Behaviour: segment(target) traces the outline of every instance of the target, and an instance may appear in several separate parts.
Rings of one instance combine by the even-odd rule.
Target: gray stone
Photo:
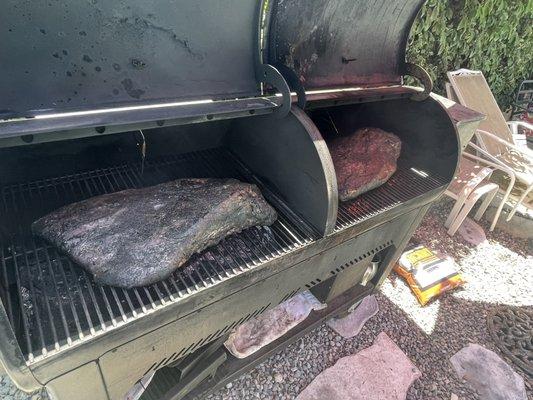
[[[245,358],[282,336],[307,318],[312,310],[322,309],[325,306],[317,300],[310,292],[305,291],[289,299],[275,307],[252,319],[238,326],[230,335],[224,345],[236,358]]]
[[[374,295],[371,295],[362,300],[362,301],[356,309],[344,318],[332,318],[327,323],[328,326],[341,336],[345,338],[351,338],[359,334],[359,333],[367,321],[379,312],[379,307],[376,299]]]
[[[523,379],[505,362],[495,353],[477,344],[470,344],[455,354],[450,360],[458,376],[466,381],[479,393],[481,398],[485,400],[527,400],[527,396]]]
[[[526,239],[533,239],[533,209],[528,209],[521,205],[511,220],[507,221],[508,216],[511,208],[506,205],[503,209],[499,217],[496,227],[513,236]],[[492,221],[495,215],[500,200],[498,195],[491,205],[486,211],[483,218],[488,221]]]
[[[18,389],[7,375],[0,374],[0,399],[3,400],[50,400],[45,390],[41,390],[34,393],[26,393]]]
[[[317,376],[308,387],[303,390],[297,398],[297,400],[380,400],[401,400],[405,399],[407,391],[411,384],[422,375],[409,359],[400,349],[383,331],[378,336],[373,345],[354,355],[340,358],[334,366],[327,369]]]

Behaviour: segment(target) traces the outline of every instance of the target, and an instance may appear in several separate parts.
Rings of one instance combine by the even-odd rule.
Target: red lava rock
[[[334,366],[327,369],[317,376],[306,389],[300,393],[296,400],[402,400],[406,398],[407,391],[411,384],[422,375],[416,367],[392,340],[388,337],[386,333],[382,332],[378,336],[373,345],[354,355],[341,358]]]
[[[402,141],[395,135],[377,128],[369,127],[358,129],[354,134],[333,139],[330,143],[330,150],[337,177],[339,195],[340,201],[346,201],[354,198],[385,183],[394,173],[397,167],[397,160],[400,155]]]

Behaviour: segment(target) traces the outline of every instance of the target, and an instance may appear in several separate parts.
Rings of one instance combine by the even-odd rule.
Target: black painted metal
[[[178,363],[191,388],[214,370],[199,367],[196,350],[227,335],[232,329],[303,290],[321,287],[331,304],[325,311],[316,313],[296,330],[248,360],[226,363],[213,383],[222,384],[310,329],[332,312],[342,311],[372,290],[355,286],[375,254],[386,255],[372,284],[381,283],[429,206],[452,178],[458,155],[457,134],[446,112],[431,99],[415,102],[407,99],[413,92],[401,87],[376,88],[400,83],[409,66],[404,62],[408,31],[423,0],[271,0],[127,1],[37,4],[8,0],[0,17],[0,58],[9,60],[0,75],[0,117],[80,110],[92,112],[59,118],[0,122],[0,136],[20,138],[27,146],[0,150],[0,193],[0,358],[9,374],[28,391],[44,385],[54,393],[78,392],[80,373],[88,390],[104,390],[109,400],[119,399],[144,375]],[[98,285],[56,248],[30,235],[31,221],[62,205],[105,193],[191,176],[232,177],[257,184],[281,217],[271,228],[255,227],[228,238],[200,254],[166,280],[148,287],[125,290]],[[398,134],[405,145],[396,174],[386,184],[350,202],[338,204],[335,174],[327,146],[330,133],[347,134],[364,125],[381,127]],[[305,106],[305,89],[355,86],[372,86],[372,90],[326,94],[304,111],[289,104],[289,88],[297,92],[300,107]],[[158,126],[145,134],[148,154],[144,168],[140,168],[138,130]],[[94,135],[101,136],[38,145],[37,132],[59,139]],[[217,101],[198,104],[162,104],[202,97]],[[97,108],[134,106],[110,113]],[[270,96],[272,85],[281,96]]]
[[[431,77],[427,71],[422,67],[416,64],[410,63],[405,63],[405,74],[412,76],[416,78],[421,82],[423,86],[423,91],[414,93],[410,98],[415,101],[422,101],[428,98],[433,88],[433,82]]]
[[[408,168],[413,167],[422,174],[439,177],[448,182],[452,179],[458,160],[460,152],[456,129],[445,108],[437,101],[431,97],[421,101],[413,101],[409,99],[388,100],[377,102],[358,104],[342,105],[313,110],[310,114],[326,140],[339,135],[350,135],[360,128],[370,126],[380,128],[397,135],[402,140],[402,148],[399,160],[399,165]]]
[[[330,156],[325,143],[319,132],[306,114],[297,107],[293,107],[292,113],[281,120],[266,116],[235,121],[227,137],[229,147],[255,174],[268,183],[280,193],[287,204],[301,215],[304,220],[311,224],[321,237],[333,231],[337,210],[337,183]]]
[[[406,43],[411,26],[424,0],[379,0],[370,2],[365,0],[276,0],[271,18],[268,49],[269,50],[268,63],[282,63],[295,71],[306,89],[363,86],[374,86],[400,84],[404,68]]]
[[[0,56],[2,63],[0,78],[0,118],[34,115],[69,110],[89,109],[201,98],[231,98],[260,95],[260,89],[255,78],[256,24],[255,16],[260,0],[203,0],[199,1],[177,0],[90,1],[72,2],[22,2],[15,0],[3,1],[0,17]]]
[[[68,113],[54,118],[33,118],[13,120],[0,122],[0,138],[19,138],[20,143],[10,142],[18,145],[78,138],[82,137],[97,136],[103,133],[116,133],[127,132],[137,128],[145,129],[151,127],[180,125],[215,120],[236,118],[250,115],[271,113],[273,109],[281,105],[281,99],[275,98],[244,98],[233,100],[226,100],[188,104],[153,104],[141,109],[125,107],[111,111],[102,109],[98,112]]]
[[[526,307],[500,306],[490,311],[487,318],[488,329],[492,339],[505,356],[523,371],[528,377],[533,378],[533,366],[531,362],[533,351],[532,335],[533,329],[533,312],[530,308]]]
[[[165,180],[188,176],[232,176],[247,180],[229,154],[216,150],[210,150],[199,153],[165,158],[148,163],[142,176],[138,163],[55,178],[3,187],[0,208],[1,217],[4,222],[0,262],[7,267],[0,272],[1,279],[9,283],[10,296],[1,300],[8,305],[8,315],[12,326],[16,327],[19,344],[30,362],[52,351],[66,347],[73,342],[149,313],[159,305],[181,298],[220,281],[240,270],[250,268],[258,263],[275,258],[304,245],[312,240],[301,224],[294,223],[283,213],[268,233],[261,228],[253,228],[212,248],[191,260],[191,268],[182,268],[165,281],[143,288],[127,290],[96,285],[89,276],[53,247],[29,235],[29,225],[35,218],[62,205],[96,195],[133,187],[152,185]],[[390,194],[384,195],[370,193],[361,197],[365,203],[377,204],[365,210],[350,206],[343,207],[337,227],[339,231],[422,195],[427,191],[441,187],[444,182],[431,180],[417,189],[407,189],[412,183],[412,177],[400,175],[392,187],[383,189]],[[277,202],[279,212],[288,208]],[[340,224],[350,217],[349,224]],[[405,189],[398,192],[397,185]]]

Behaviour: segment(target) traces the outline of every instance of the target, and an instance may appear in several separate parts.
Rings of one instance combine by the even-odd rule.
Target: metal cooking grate
[[[312,234],[300,224],[292,223],[292,216],[284,213],[285,207],[269,196],[269,202],[279,210],[279,220],[271,227],[255,227],[227,238],[219,244],[191,258],[187,264],[164,281],[146,287],[127,290],[95,284],[86,272],[74,264],[54,247],[30,234],[30,225],[35,219],[64,205],[94,196],[130,188],[148,186],[183,177],[233,177],[247,181],[254,180],[241,169],[230,154],[220,148],[148,161],[141,175],[141,164],[129,164],[27,183],[1,187],[0,220],[0,284],[6,289],[3,301],[20,345],[28,361],[32,362],[103,331],[107,331],[219,282],[307,244],[312,241]]]
[[[340,202],[339,205],[335,231],[339,231],[351,226],[355,225],[376,215],[393,208],[407,201],[411,200],[428,192],[439,188],[447,184],[446,180],[442,178],[429,175],[429,173],[412,168],[399,166],[394,175],[383,185],[351,201],[345,202]]]

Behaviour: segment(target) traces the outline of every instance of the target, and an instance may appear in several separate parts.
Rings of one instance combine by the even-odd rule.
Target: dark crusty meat
[[[93,274],[96,281],[104,284],[128,288],[147,285],[164,279],[184,263],[194,254],[214,245],[227,236],[253,226],[270,225],[278,218],[276,212],[264,199],[256,186],[231,179],[181,179],[147,188],[126,190],[96,197],[63,207],[32,223],[32,232],[57,246],[77,263]]]
[[[401,147],[401,140],[395,135],[377,128],[360,128],[353,135],[339,137],[332,140],[330,144],[330,150],[336,173],[340,201],[346,201],[354,198],[385,183],[394,173],[397,167],[397,161],[400,155]]]

